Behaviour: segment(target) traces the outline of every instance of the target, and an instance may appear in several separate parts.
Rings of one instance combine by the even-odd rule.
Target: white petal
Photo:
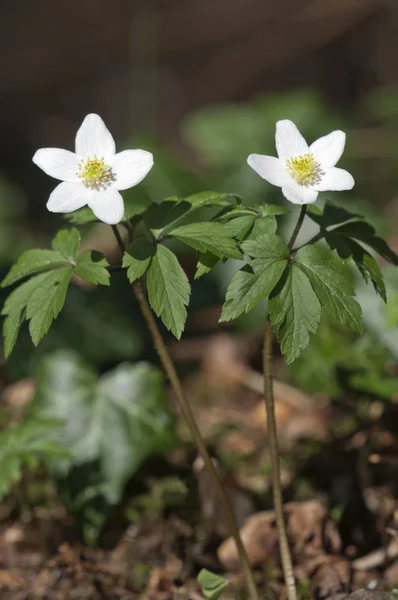
[[[283,162],[277,158],[274,157],[256,154],[252,154],[248,156],[247,162],[251,168],[255,170],[261,177],[273,185],[281,187],[289,182],[291,178],[287,172]]]
[[[327,168],[334,167],[342,155],[345,147],[346,134],[343,131],[337,130],[317,140],[310,146],[310,151],[314,156],[315,160],[321,164],[321,166]]]
[[[354,178],[352,176],[348,171],[339,168],[334,167],[327,169],[320,182],[311,186],[314,190],[319,191],[336,191],[349,190],[353,188],[355,184]]]
[[[134,186],[141,182],[146,176],[152,167],[154,162],[152,153],[142,150],[125,150],[115,155],[113,160],[110,164],[113,173],[115,177],[114,187],[119,190],[123,190]]]
[[[34,155],[32,161],[38,166],[47,174],[57,179],[69,182],[79,182],[79,177],[77,176],[78,164],[79,160],[76,154],[64,149],[52,148],[44,148],[37,151]]]
[[[105,223],[113,225],[118,223],[123,219],[124,213],[124,206],[123,199],[119,192],[114,188],[108,188],[104,190],[92,190],[87,203],[97,218]]]
[[[80,183],[75,183],[63,182],[56,187],[51,194],[47,203],[47,208],[50,212],[59,213],[69,213],[81,208],[87,204],[88,196],[88,192],[86,187]]]
[[[282,120],[277,122],[276,127],[276,135],[275,139],[277,152],[279,157],[283,162],[292,157],[299,156],[308,153],[309,151],[308,145],[296,126],[291,120]]]
[[[86,116],[76,135],[75,145],[76,153],[84,158],[91,158],[96,155],[98,157],[109,158],[115,154],[116,149],[114,139],[99,115],[93,113]]]
[[[298,184],[293,181],[288,185],[282,187],[282,192],[285,197],[292,203],[301,205],[306,204],[311,204],[315,202],[318,196],[318,192],[305,186]]]

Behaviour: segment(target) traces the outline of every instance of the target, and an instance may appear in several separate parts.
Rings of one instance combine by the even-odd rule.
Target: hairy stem
[[[263,355],[264,389],[264,393],[267,417],[267,424],[272,470],[272,480],[274,504],[283,572],[288,596],[288,600],[296,600],[297,596],[292,561],[289,546],[286,527],[283,510],[283,503],[281,487],[278,443],[273,390],[272,357],[272,327],[269,318],[267,318],[265,329]]]
[[[159,329],[156,320],[148,302],[143,286],[139,283],[135,283],[133,287],[136,298],[151,335],[155,348],[158,353],[161,363],[173,389],[178,407],[186,421],[198,450],[203,459],[206,468],[212,480],[220,500],[230,532],[234,539],[237,547],[251,600],[259,600],[259,596],[247,554],[242,542],[234,511],[222,484],[221,480],[207,449],[197,424],[189,402],[185,394],[173,362]],[[113,224],[112,228],[121,251],[124,253],[125,247],[117,227]]]

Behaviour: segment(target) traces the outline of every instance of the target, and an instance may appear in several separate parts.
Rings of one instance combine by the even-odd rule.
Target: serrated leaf
[[[67,260],[72,262],[76,261],[77,254],[80,244],[80,240],[81,240],[79,231],[75,228],[67,230],[66,229],[58,231],[55,237],[52,241],[53,250],[57,252]]]
[[[293,265],[285,272],[285,276],[274,290],[268,302],[268,309],[272,324],[277,328],[277,336],[281,350],[288,364],[294,361],[307,346],[309,342],[309,333],[315,333],[319,325],[321,310],[320,304],[308,278],[297,266]]]
[[[251,257],[256,258],[270,259],[287,258],[289,255],[289,250],[284,241],[281,237],[273,234],[263,234],[254,239],[243,241],[241,246],[244,251],[248,253]]]
[[[236,194],[219,192],[211,191],[205,191],[193,194],[185,198],[185,201],[189,202],[192,206],[199,207],[207,206],[211,205],[222,206],[228,206],[232,204],[238,203],[242,202],[240,196]]]
[[[228,221],[225,226],[229,231],[231,236],[236,238],[239,242],[242,240],[253,226],[256,220],[256,215],[249,215],[239,216]]]
[[[91,250],[87,250],[78,257],[76,265],[74,269],[75,274],[87,281],[94,284],[106,285],[106,286],[110,284],[110,274],[107,268],[109,264],[105,257],[99,253]]]
[[[359,271],[366,282],[371,280],[375,290],[382,298],[386,302],[387,299],[385,286],[382,273],[380,268],[374,259],[367,250],[355,240],[345,236],[335,235],[333,231],[325,234],[325,240],[331,249],[336,250],[339,256],[343,259],[347,259],[352,257]]]
[[[241,314],[248,312],[268,296],[277,284],[286,266],[289,250],[282,239],[278,236],[272,234],[259,236],[256,240],[249,240],[242,243],[242,248],[252,256],[258,257],[234,275],[228,288],[220,319],[220,322],[235,319]]]
[[[40,249],[33,249],[25,252],[18,258],[17,262],[13,265],[1,284],[1,287],[7,287],[28,276],[71,264],[60,253],[52,250]]]
[[[36,287],[28,301],[26,308],[26,318],[30,320],[29,329],[33,344],[36,346],[48,330],[53,320],[57,317],[63,306],[65,301],[66,295],[73,271],[72,267],[64,267],[55,271],[46,274],[39,286]]]
[[[310,218],[323,228],[334,225],[344,223],[348,221],[362,219],[362,216],[356,213],[352,213],[344,208],[335,205],[329,202],[326,202],[323,212],[315,205],[308,205],[307,211]]]
[[[337,235],[356,239],[368,245],[384,258],[393,264],[398,266],[398,256],[395,254],[384,240],[376,235],[375,229],[368,223],[361,221],[352,222],[346,223],[332,230],[333,235]]]
[[[261,216],[265,217],[272,216],[276,216],[288,214],[292,211],[286,207],[270,204],[263,204],[261,205],[256,205],[255,208]]]
[[[209,600],[217,600],[220,596],[224,588],[229,585],[228,580],[206,569],[201,569],[198,575],[197,580],[201,588],[203,595]]]
[[[156,249],[156,252],[152,258],[150,266],[147,272],[147,282],[149,302],[156,315],[161,318],[165,326],[179,339],[184,328],[187,316],[186,306],[188,305],[190,294],[190,285],[187,276],[178,261],[176,256],[166,247],[159,244]]]
[[[242,256],[237,247],[236,242],[231,235],[227,227],[219,223],[211,222],[201,222],[181,226],[170,230],[167,234],[185,243],[195,249],[201,252],[211,252],[215,255],[221,258],[226,257],[240,259]]]
[[[18,336],[19,330],[26,317],[26,307],[33,293],[42,283],[47,276],[47,272],[33,277],[16,288],[7,298],[2,310],[2,314],[6,316],[3,326],[4,350],[6,358],[10,355],[15,345]]]
[[[197,279],[211,271],[214,267],[220,260],[218,256],[216,256],[210,252],[200,253],[199,257],[196,271],[193,279]]]
[[[29,409],[30,415],[36,418],[51,418],[60,420],[65,424],[53,437],[70,451],[70,460],[54,460],[52,467],[56,474],[65,474],[85,465],[89,466],[96,462],[96,471],[102,493],[110,504],[115,504],[120,500],[126,483],[147,457],[169,451],[175,442],[173,419],[165,391],[163,376],[158,370],[146,363],[132,365],[125,363],[97,379],[96,374],[82,362],[78,355],[68,352],[59,352],[44,360],[38,376],[35,396]],[[81,484],[85,490],[89,483],[84,479]]]
[[[153,255],[156,249],[154,244],[149,240],[145,238],[138,238],[128,246],[123,257],[123,267],[127,268],[127,276],[131,284],[132,283],[144,275],[150,264]]]
[[[253,240],[257,239],[260,236],[268,234],[274,234],[277,229],[277,222],[275,217],[271,216],[267,216],[265,217],[258,217],[254,222],[252,229],[246,237],[246,239]]]
[[[350,282],[334,267],[336,260],[329,250],[323,247],[311,246],[307,246],[298,251],[296,258],[296,263],[308,277],[317,296],[323,308],[333,317],[345,325],[351,328],[358,333],[362,333],[362,311],[360,306],[354,298],[355,292]]]

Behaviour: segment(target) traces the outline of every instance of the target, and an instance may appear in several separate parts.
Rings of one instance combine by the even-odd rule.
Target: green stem
[[[247,554],[242,542],[234,511],[224,489],[219,475],[209,454],[197,424],[189,402],[184,392],[174,364],[158,327],[156,320],[150,307],[144,289],[140,283],[135,283],[133,287],[135,295],[157,351],[164,370],[168,377],[174,392],[178,407],[186,421],[198,450],[204,461],[207,470],[212,480],[220,500],[230,532],[235,541],[240,558],[251,600],[259,600],[259,596]],[[111,225],[120,249],[124,254],[125,248],[124,243],[116,226]]]
[[[303,204],[305,205],[302,205],[298,220],[294,230],[290,239],[288,243],[288,247],[290,250],[292,249],[297,237],[300,230],[306,214],[307,209],[307,205]]]
[[[272,469],[272,479],[274,506],[275,511],[283,573],[288,595],[288,600],[296,600],[297,598],[293,567],[283,510],[283,504],[280,475],[279,449],[278,445],[273,389],[272,356],[272,341],[273,339],[271,321],[267,317],[265,329],[263,355],[264,389],[264,393],[267,417],[267,421],[268,435]]]

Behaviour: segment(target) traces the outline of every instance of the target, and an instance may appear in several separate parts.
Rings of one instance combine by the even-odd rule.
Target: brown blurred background
[[[395,84],[397,80],[398,22],[398,2],[394,0],[188,0],[42,0],[35,2],[24,0],[1,0],[0,8],[0,166],[8,175],[29,185],[26,170],[33,150],[41,145],[71,144],[78,123],[87,112],[98,111],[117,135],[144,126],[174,147],[178,138],[178,125],[183,115],[207,104],[248,99],[256,93],[310,86],[321,90],[334,106],[353,107],[368,90],[377,86]]]

